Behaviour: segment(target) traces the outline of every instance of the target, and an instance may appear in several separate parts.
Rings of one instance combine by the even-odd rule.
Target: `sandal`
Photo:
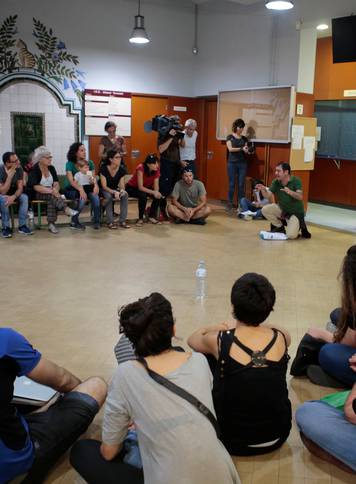
[[[138,219],[136,223],[136,227],[143,227],[144,222],[143,219]]]
[[[150,223],[155,224],[161,224],[161,222],[156,219],[152,217],[149,217],[148,220]]]
[[[129,229],[132,227],[125,222],[120,222],[119,225],[120,228]]]
[[[116,223],[111,223],[107,225],[108,229],[118,229],[118,227]]]

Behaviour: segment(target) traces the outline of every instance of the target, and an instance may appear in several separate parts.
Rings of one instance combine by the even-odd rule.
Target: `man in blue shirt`
[[[46,359],[20,334],[10,328],[0,328],[0,484],[4,484],[15,477],[28,472],[26,482],[42,482],[50,468],[58,459],[78,438],[88,427],[105,400],[107,388],[105,382],[97,377],[90,378],[83,383],[67,370]],[[23,415],[18,410],[12,403],[15,377],[24,375],[37,382],[51,387],[62,394],[56,402],[44,411]]]

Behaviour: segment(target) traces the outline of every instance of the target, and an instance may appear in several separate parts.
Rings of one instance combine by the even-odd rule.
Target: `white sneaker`
[[[243,220],[247,221],[251,221],[253,219],[252,215],[246,214],[241,214],[243,219]]]
[[[72,217],[78,214],[79,212],[76,210],[74,210],[67,206],[64,210],[64,212],[68,217]]]
[[[53,234],[58,234],[59,232],[57,228],[54,223],[49,223],[48,228],[49,232],[51,232]]]

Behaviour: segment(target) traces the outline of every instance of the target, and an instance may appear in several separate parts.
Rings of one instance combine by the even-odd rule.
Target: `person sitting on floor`
[[[48,230],[53,234],[58,234],[58,229],[55,224],[57,217],[57,212],[63,210],[66,215],[72,218],[76,216],[78,212],[68,207],[60,194],[60,189],[58,176],[55,168],[52,164],[52,153],[44,146],[39,146],[34,152],[33,157],[34,165],[30,172],[27,185],[28,189],[34,193],[33,198],[47,202],[47,210]]]
[[[335,465],[345,471],[356,475],[356,382],[346,401],[343,412],[322,401],[310,401],[306,402],[299,407],[296,412],[296,421],[301,433],[301,439],[309,451],[321,459]]]
[[[303,339],[307,340],[311,337],[321,342],[318,359],[320,366],[314,365],[310,365],[307,370],[307,374],[309,378],[313,383],[329,387],[352,387],[356,382],[356,245],[352,245],[348,250],[344,258],[340,272],[340,278],[342,283],[341,292],[341,309],[333,311],[333,317],[338,317],[337,327],[335,333],[319,328],[310,328]]]
[[[172,194],[172,202],[168,207],[168,214],[173,217],[176,223],[189,223],[199,225],[206,225],[206,218],[210,215],[211,210],[207,203],[206,191],[204,185],[201,181],[195,180],[192,170],[183,170],[182,179],[175,184]]]
[[[119,226],[123,228],[131,228],[126,222],[128,210],[128,194],[125,190],[125,180],[126,170],[122,166],[122,154],[115,149],[112,149],[107,152],[107,157],[103,162],[100,171],[101,192],[105,200],[105,207],[107,220],[109,229],[117,229],[118,225],[114,222],[113,203],[116,200],[120,202],[120,209]]]
[[[266,205],[270,203],[269,199],[264,197],[261,190],[256,189],[256,186],[262,184],[262,180],[253,180],[252,186],[253,190],[253,202],[245,197],[241,198],[240,203],[240,208],[238,211],[238,217],[246,221],[260,219],[264,219],[262,212],[262,208]]]
[[[183,483],[226,484],[240,482],[233,462],[218,438],[212,422],[194,404],[153,378],[149,372],[153,371],[158,379],[163,376],[165,381],[171,382],[193,395],[213,416],[214,412],[211,391],[211,374],[205,357],[197,353],[181,352],[173,350],[171,341],[175,331],[175,323],[170,302],[159,293],[153,294],[121,308],[119,314],[120,324],[124,333],[132,343],[139,361],[127,361],[118,365],[111,384],[104,412],[102,443],[94,440],[82,440],[73,446],[70,457],[71,463],[84,479],[92,484],[133,484],[137,483],[154,484],[179,484]],[[123,462],[122,445],[132,420],[136,426],[143,465],[143,471]]]
[[[34,483],[39,484],[43,482],[49,470],[56,462],[89,426],[105,400],[107,389],[106,384],[100,377],[92,377],[83,382],[67,370],[44,358],[41,353],[34,349],[24,336],[9,328],[0,328],[0,398],[1,402],[0,423],[0,483],[4,484],[18,476],[28,473],[24,483]],[[37,382],[51,387],[62,394],[49,408],[24,415],[12,404],[15,377],[24,375]]]
[[[275,173],[276,177],[269,188],[261,184],[255,187],[262,192],[263,197],[267,198],[271,202],[274,195],[278,198],[278,203],[270,203],[262,208],[262,214],[267,220],[271,222],[271,232],[279,232],[286,233],[288,239],[297,239],[300,230],[302,238],[312,238],[307,228],[304,217],[304,210],[302,184],[300,178],[291,175],[291,166],[287,163],[279,163],[275,169]]]
[[[278,329],[274,326],[262,325],[273,309],[275,301],[275,291],[272,285],[263,275],[248,273],[238,279],[232,287],[231,300],[235,324],[220,324],[199,329],[188,338],[188,346],[207,355],[214,372],[213,398],[221,431],[221,439],[230,454],[247,456],[267,453],[278,448],[286,441],[291,429],[291,404],[288,397],[286,374],[289,358],[287,349],[290,343],[290,337],[287,331]]]
[[[12,238],[12,230],[10,224],[10,216],[9,207],[17,202],[19,205],[19,223],[18,232],[24,235],[29,235],[33,234],[26,224],[26,220],[28,212],[28,196],[23,192],[24,186],[23,178],[24,178],[23,170],[19,165],[19,160],[15,152],[5,152],[2,157],[3,163],[0,167],[0,207],[2,223],[2,230],[1,235],[5,238]]]
[[[144,221],[144,217],[148,196],[153,198],[149,212],[149,221],[154,224],[158,224],[157,213],[158,208],[161,204],[163,197],[159,190],[160,171],[158,157],[154,154],[150,154],[146,157],[145,161],[137,166],[133,175],[126,185],[125,189],[130,197],[138,198],[138,205],[139,217],[136,224],[139,227],[143,226]]]

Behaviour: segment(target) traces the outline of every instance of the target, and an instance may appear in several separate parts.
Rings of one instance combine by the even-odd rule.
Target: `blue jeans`
[[[336,343],[328,343],[321,348],[319,354],[319,365],[329,374],[341,382],[345,383],[347,386],[351,387],[356,381],[356,373],[349,367],[349,358],[356,353],[356,348],[347,345]]]
[[[79,193],[76,189],[72,188],[66,188],[65,191],[65,195],[68,200],[77,200],[77,209],[78,213],[73,219],[74,223],[79,221],[79,215],[83,209],[85,205],[85,201],[79,198]],[[99,196],[92,193],[87,193],[88,198],[90,201],[93,212],[94,218],[94,223],[100,223],[100,201]]]
[[[18,216],[19,220],[19,227],[26,225],[26,221],[28,210],[28,197],[26,194],[22,193],[17,199],[19,206]],[[10,228],[10,219],[9,208],[6,204],[7,196],[5,195],[0,195],[0,208],[2,219],[2,228]]]
[[[228,162],[227,167],[228,177],[229,181],[228,202],[231,204],[233,204],[235,188],[236,178],[238,178],[238,198],[239,204],[241,199],[245,196],[245,180],[247,172],[247,162],[242,162],[244,163],[239,162],[235,163]]]
[[[356,470],[356,426],[347,421],[343,413],[324,402],[318,401],[309,401],[300,406],[297,410],[296,415],[296,421],[299,428],[302,433],[320,447],[347,465],[354,470]]]
[[[251,201],[244,197],[242,198],[241,198],[239,203],[241,211],[242,212],[248,211],[249,210],[253,212],[256,212],[255,219],[264,219],[263,215],[262,214],[262,209],[255,207]]]

